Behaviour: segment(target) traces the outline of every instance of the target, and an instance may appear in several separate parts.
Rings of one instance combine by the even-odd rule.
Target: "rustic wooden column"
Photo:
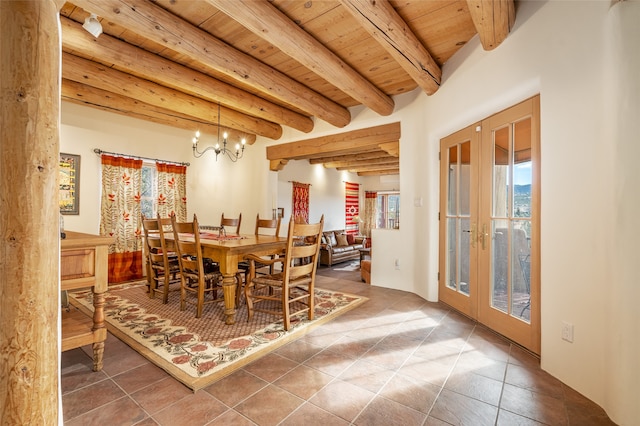
[[[58,335],[59,301],[59,234],[58,179],[60,84],[60,42],[58,12],[60,4],[53,0],[0,0],[0,294],[0,425],[54,425],[58,423],[58,396],[59,356]]]

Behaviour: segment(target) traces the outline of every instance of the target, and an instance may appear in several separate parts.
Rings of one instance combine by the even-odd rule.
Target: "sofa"
[[[321,265],[331,266],[335,264],[351,260],[360,260],[360,249],[364,248],[365,242],[365,237],[359,236],[347,235],[344,230],[332,230],[323,232],[321,244],[319,261]]]

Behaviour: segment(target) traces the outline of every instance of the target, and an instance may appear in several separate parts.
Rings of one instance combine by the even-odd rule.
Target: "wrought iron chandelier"
[[[211,150],[216,153],[216,162],[219,154],[227,155],[232,162],[235,162],[243,156],[246,142],[246,138],[242,138],[241,143],[236,143],[233,150],[227,148],[227,142],[228,134],[226,131],[223,133],[222,146],[220,146],[220,103],[218,103],[218,134],[216,146],[211,146],[206,148],[202,151],[198,151],[198,144],[200,136],[200,131],[197,131],[192,141],[193,145],[192,148],[194,157],[199,158],[206,152]]]

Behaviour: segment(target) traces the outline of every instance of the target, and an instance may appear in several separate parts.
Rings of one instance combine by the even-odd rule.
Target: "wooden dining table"
[[[238,270],[238,263],[244,260],[244,256],[248,254],[254,254],[258,256],[267,256],[280,254],[286,247],[287,238],[283,237],[264,235],[229,235],[225,237],[220,237],[212,233],[200,232],[200,239],[203,255],[218,263],[223,277],[223,292],[225,308],[225,323],[230,325],[235,323],[236,308],[235,303],[236,285],[236,274]],[[193,240],[194,236],[187,236],[184,238]]]

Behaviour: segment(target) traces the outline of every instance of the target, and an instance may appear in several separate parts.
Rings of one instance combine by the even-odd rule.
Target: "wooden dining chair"
[[[193,222],[177,222],[175,216],[171,216],[174,236],[174,240],[179,261],[181,276],[181,285],[180,310],[185,310],[187,302],[196,306],[196,318],[201,318],[204,305],[224,301],[223,296],[218,297],[218,290],[222,290],[222,276],[218,266],[212,262],[206,267],[200,243],[200,231],[195,213]],[[212,295],[207,301],[207,295]],[[219,293],[223,295],[223,290]]]
[[[236,235],[240,235],[240,229],[242,217],[242,214],[240,213],[238,218],[225,218],[224,213],[222,213],[220,224],[221,227],[225,227],[226,230],[232,231],[233,226],[234,228],[235,226],[235,231],[233,231]],[[228,230],[227,227],[231,227]]]
[[[259,214],[257,214],[255,228],[255,235],[269,235],[278,236],[281,223],[281,218],[273,219],[261,219]],[[243,261],[238,264],[238,269],[244,276],[244,281],[245,283],[249,281],[249,268],[250,266],[248,261]],[[260,274],[261,268],[268,266],[264,264],[256,263],[255,267],[256,269],[256,274]],[[240,303],[239,297],[242,293],[238,287],[238,295],[236,302],[236,306]],[[242,280],[238,277],[238,286],[242,286]],[[273,273],[273,265],[270,265],[270,273]],[[277,255],[273,255],[268,258],[272,259]]]
[[[170,291],[179,289],[170,286],[176,287],[180,283],[180,279],[179,275],[180,271],[178,258],[175,252],[171,252],[168,247],[165,237],[166,227],[171,226],[171,218],[165,218],[147,219],[142,215],[142,220],[146,246],[147,272],[147,278],[149,285],[149,297],[154,298],[157,293],[162,294],[162,298],[163,304],[168,303],[168,296]]]
[[[314,318],[314,290],[318,256],[324,219],[324,215],[317,224],[301,224],[290,221],[288,231],[286,251],[283,256],[272,259],[267,259],[251,254],[244,257],[250,264],[250,280],[245,286],[245,296],[247,301],[248,321],[252,318],[254,311],[263,312],[282,317],[285,331],[290,329],[292,317],[305,313],[310,321]],[[282,264],[281,272],[274,272],[264,275],[255,275],[256,264],[264,264],[271,265],[278,263]]]

